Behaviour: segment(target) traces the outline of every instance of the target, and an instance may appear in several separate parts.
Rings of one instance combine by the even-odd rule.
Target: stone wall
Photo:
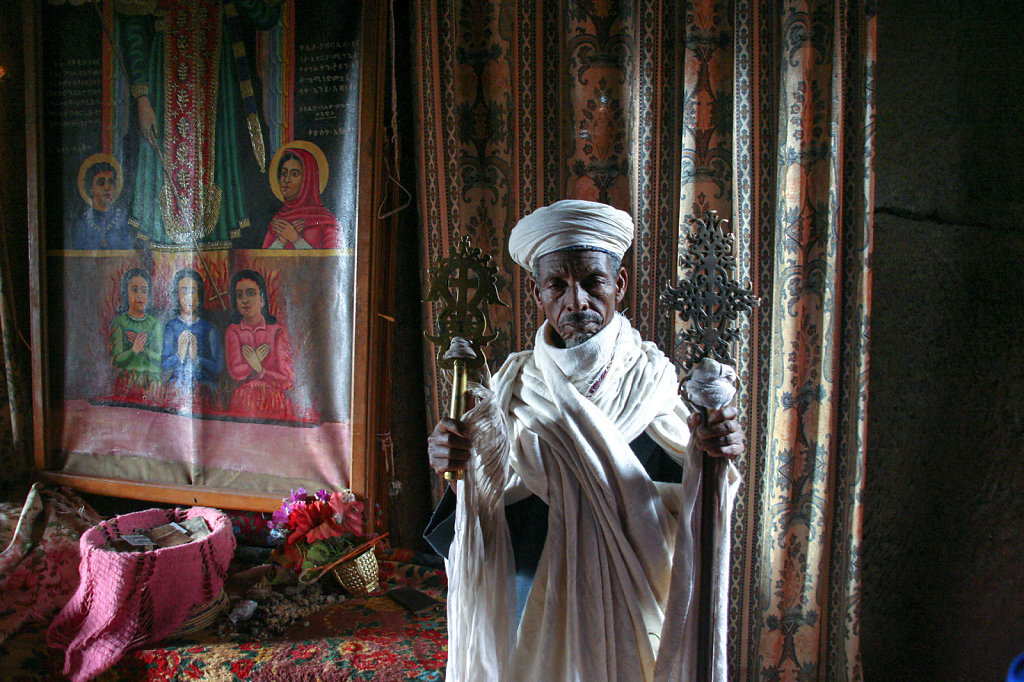
[[[1012,657],[1024,650],[1024,326],[1024,28],[1024,7],[1019,3],[966,3],[943,0],[885,3],[880,7],[877,75],[876,208],[872,338],[863,567],[862,649],[866,680],[1003,680]]]

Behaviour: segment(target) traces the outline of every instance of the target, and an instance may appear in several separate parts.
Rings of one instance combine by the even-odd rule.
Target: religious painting
[[[375,169],[366,160],[377,116],[375,89],[383,51],[379,35],[383,15],[376,3],[348,0],[49,0],[36,10],[40,184],[37,234],[40,325],[45,342],[39,372],[41,468],[70,480],[133,481],[156,487],[242,493],[277,501],[292,488],[365,488],[352,474],[365,470],[363,444],[353,442],[354,419],[366,411],[352,396],[366,394],[360,350],[361,273],[372,260],[357,247],[376,207],[357,191]]]

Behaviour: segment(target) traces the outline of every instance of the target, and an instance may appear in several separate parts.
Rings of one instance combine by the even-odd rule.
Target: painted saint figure
[[[170,371],[169,386],[178,394],[190,395],[199,390],[208,397],[214,386],[215,377],[223,368],[223,354],[218,332],[209,322],[201,317],[204,310],[205,290],[203,281],[199,273],[190,268],[183,268],[174,275],[171,290],[174,303],[173,316],[164,326],[162,362],[163,370]]]
[[[89,205],[74,221],[69,241],[70,248],[81,250],[120,249],[136,249],[138,245],[133,230],[129,224],[127,213],[122,207],[113,205],[121,191],[121,178],[118,165],[110,155],[93,155],[83,163],[79,173],[79,192]]]
[[[111,323],[110,342],[112,364],[118,371],[117,386],[119,394],[138,388],[146,388],[160,379],[160,363],[162,344],[162,328],[150,309],[151,293],[151,277],[145,269],[133,268],[124,273],[121,283],[121,303]]]
[[[232,277],[229,289],[233,303],[231,322],[225,333],[225,352],[228,371],[231,377],[239,382],[230,399],[230,410],[235,413],[255,415],[268,418],[291,419],[296,415],[291,401],[285,392],[292,388],[294,377],[289,334],[270,311],[266,282],[260,274],[252,270],[241,270]]]
[[[321,193],[326,181],[326,161],[322,159],[323,153],[315,154],[305,148],[296,146],[288,148],[281,154],[276,176],[280,199],[285,203],[271,221],[262,248],[277,249],[330,249],[340,247],[339,227],[336,217],[322,204]],[[314,144],[303,143],[314,151],[320,152]]]
[[[118,13],[119,34],[140,134],[134,177],[133,217],[137,219],[146,239],[155,243],[188,243],[192,238],[209,242],[225,242],[241,237],[241,231],[249,225],[245,196],[246,186],[256,187],[264,166],[263,122],[259,118],[261,91],[247,48],[247,37],[258,31],[269,31],[280,22],[281,0],[191,0],[187,2],[136,2],[130,12]]]

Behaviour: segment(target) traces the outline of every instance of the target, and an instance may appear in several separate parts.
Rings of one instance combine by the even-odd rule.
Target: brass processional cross
[[[684,377],[707,358],[733,366],[732,343],[739,337],[739,317],[758,305],[759,299],[735,281],[736,258],[733,254],[733,235],[723,230],[728,221],[720,219],[715,211],[707,211],[702,219],[692,218],[687,236],[687,246],[679,261],[685,273],[676,286],[668,286],[660,299],[688,325],[674,341],[671,356],[672,361],[683,370]],[[722,475],[721,462],[705,455],[702,468],[700,599],[698,630],[697,679],[710,679],[711,623],[711,572],[713,567],[714,541],[709,523],[717,503],[714,482]],[[707,406],[698,406],[703,412],[707,416]]]
[[[453,419],[460,419],[466,410],[467,398],[468,370],[481,368],[486,360],[481,347],[497,338],[498,333],[491,330],[488,304],[506,305],[499,298],[496,279],[497,267],[488,255],[471,245],[468,235],[460,237],[450,249],[447,257],[437,257],[429,272],[429,290],[425,301],[436,301],[443,305],[438,315],[435,335],[425,333],[426,338],[437,346],[437,363],[441,367],[452,371],[451,398],[448,415]],[[446,471],[444,475],[447,480],[461,479],[462,471]]]

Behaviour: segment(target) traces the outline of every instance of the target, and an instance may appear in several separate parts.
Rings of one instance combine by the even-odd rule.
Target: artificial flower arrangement
[[[283,543],[278,558],[284,566],[305,575],[313,568],[329,566],[349,554],[367,540],[363,532],[363,503],[348,489],[332,492],[321,490],[312,495],[307,494],[305,489],[300,487],[283,500],[280,508],[274,512],[268,524],[271,538]],[[318,572],[317,578],[324,572]]]

